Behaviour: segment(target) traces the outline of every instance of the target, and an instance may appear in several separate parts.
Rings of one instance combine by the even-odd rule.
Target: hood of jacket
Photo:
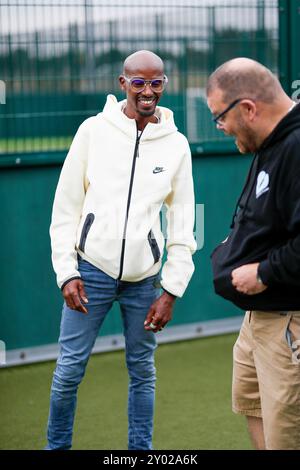
[[[289,112],[284,117],[275,127],[273,130],[265,140],[257,151],[252,161],[248,176],[241,194],[237,202],[233,216],[230,228],[233,228],[235,219],[240,208],[240,203],[247,191],[247,195],[239,215],[240,222],[242,221],[247,208],[248,202],[262,164],[266,162],[270,159],[278,158],[282,164],[281,152],[277,153],[276,157],[274,157],[273,147],[288,138],[289,135],[293,133],[296,129],[300,128],[300,104],[298,104]]]
[[[119,102],[114,95],[110,94],[107,97],[106,103],[102,112],[97,115],[110,122],[112,126],[116,127],[125,134],[136,139],[136,121],[127,117],[123,111],[126,104],[126,99]],[[156,114],[160,119],[160,123],[148,123],[143,132],[142,140],[155,140],[177,132],[177,128],[174,121],[173,112],[167,108],[158,106],[156,108]]]
[[[260,147],[259,152],[260,152],[270,147],[272,147],[277,143],[283,140],[296,129],[300,127],[300,102],[290,111],[280,121],[270,134],[265,140]]]

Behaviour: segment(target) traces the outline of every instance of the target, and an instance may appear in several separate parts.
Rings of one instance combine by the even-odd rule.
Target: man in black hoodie
[[[284,92],[278,80],[266,67],[250,59],[238,58],[224,63],[210,76],[207,87],[208,104],[218,129],[236,138],[236,144],[241,153],[254,153],[253,161],[242,193],[238,201],[228,237],[214,250],[212,257],[215,291],[220,295],[247,311],[234,351],[233,390],[233,411],[247,416],[248,426],[254,446],[258,449],[300,449],[300,130],[300,105],[296,105]]]

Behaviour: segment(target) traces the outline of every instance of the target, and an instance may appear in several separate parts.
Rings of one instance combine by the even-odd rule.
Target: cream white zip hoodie
[[[176,296],[182,296],[193,273],[192,253],[197,249],[193,234],[194,218],[194,199],[190,150],[186,138],[178,132],[174,123],[172,111],[162,107],[155,108],[161,120],[158,124],[149,123],[138,138],[136,121],[128,118],[121,110],[127,101],[118,102],[113,95],[108,95],[103,112],[84,121],[77,131],[63,166],[55,195],[50,229],[53,267],[57,275],[57,282],[60,289],[73,278],[79,278],[77,254],[115,279],[134,282],[156,274],[160,269],[164,246],[164,237],[161,230],[160,213],[163,203],[167,208],[167,259],[162,269],[161,282],[163,288]]]

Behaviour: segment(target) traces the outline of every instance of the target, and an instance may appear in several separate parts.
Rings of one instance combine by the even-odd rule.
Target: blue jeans
[[[156,283],[160,275],[155,275],[138,282],[117,281],[86,261],[79,258],[79,270],[84,282],[85,290],[89,301],[87,305],[88,315],[71,309],[64,304],[62,316],[59,342],[60,346],[60,353],[54,373],[51,391],[50,406],[48,425],[48,443],[45,449],[59,449],[66,450],[71,448],[78,387],[84,375],[86,366],[100,328],[106,315],[109,311],[115,300],[119,301],[123,321],[126,352],[126,360],[129,376],[128,417],[128,448],[133,450],[140,449],[152,449],[153,413],[154,409],[155,381],[154,353],[156,346],[155,333],[144,330],[144,323],[146,315],[153,301],[159,297],[160,291]]]

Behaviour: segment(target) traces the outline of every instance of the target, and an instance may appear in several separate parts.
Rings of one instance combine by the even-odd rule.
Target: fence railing
[[[122,64],[127,55],[138,49],[149,49],[160,55],[164,60],[169,83],[161,104],[172,108],[179,128],[197,148],[199,152],[229,147],[232,141],[215,130],[205,100],[205,86],[208,74],[224,61],[237,56],[246,56],[259,60],[278,74],[278,9],[276,0],[229,1],[217,4],[211,1],[155,0],[124,1],[75,0],[58,2],[54,0],[2,1],[0,7],[0,80],[5,86],[5,104],[0,104],[0,156],[15,153],[20,153],[63,150],[67,149],[78,125],[87,117],[101,111],[107,94],[113,93],[121,97],[117,79],[122,70]]]

